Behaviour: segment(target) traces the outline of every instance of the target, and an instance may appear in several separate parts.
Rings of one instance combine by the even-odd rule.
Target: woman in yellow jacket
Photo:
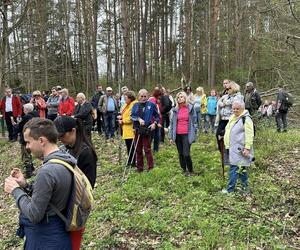
[[[129,157],[127,162],[129,166],[131,163],[134,167],[135,166],[134,145],[132,145],[134,139],[134,135],[133,122],[130,117],[133,105],[137,102],[134,91],[128,91],[124,93],[125,99],[125,104],[122,109],[121,111],[121,115],[118,117],[120,126],[122,126],[122,137],[125,141],[126,146],[127,148],[127,152]]]
[[[194,96],[195,102],[194,106],[197,116],[197,120],[199,132],[201,128],[201,122],[203,116],[204,123],[203,132],[207,133],[208,131],[209,125],[208,121],[207,108],[207,98],[205,93],[203,87],[199,87],[196,89],[196,93]]]

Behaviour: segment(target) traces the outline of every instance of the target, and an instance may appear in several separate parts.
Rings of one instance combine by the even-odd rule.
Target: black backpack
[[[162,103],[161,103],[163,106],[164,107],[162,113],[166,114],[167,113],[172,109],[172,102],[169,97],[170,96],[162,96],[161,99]]]
[[[282,97],[280,108],[278,108],[282,111],[286,111],[293,106],[293,98],[291,94],[284,92],[282,93],[283,99]]]

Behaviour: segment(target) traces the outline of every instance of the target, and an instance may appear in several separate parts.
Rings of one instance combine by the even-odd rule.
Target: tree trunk
[[[131,89],[132,89],[132,85],[133,81],[132,76],[132,48],[130,36],[130,26],[128,13],[127,6],[127,1],[123,0],[124,1],[121,1],[122,24],[123,33],[124,49],[124,62],[125,78],[124,80],[127,86]]]

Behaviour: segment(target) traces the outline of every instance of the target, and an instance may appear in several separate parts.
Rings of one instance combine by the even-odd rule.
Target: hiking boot
[[[277,132],[280,133],[281,131],[281,129],[277,129]]]
[[[283,132],[286,133],[287,133],[287,129],[284,129]]]

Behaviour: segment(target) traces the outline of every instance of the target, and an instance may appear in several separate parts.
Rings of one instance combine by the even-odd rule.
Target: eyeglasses
[[[141,96],[143,95],[139,96],[142,97],[143,98],[144,97],[148,97],[146,96]]]

